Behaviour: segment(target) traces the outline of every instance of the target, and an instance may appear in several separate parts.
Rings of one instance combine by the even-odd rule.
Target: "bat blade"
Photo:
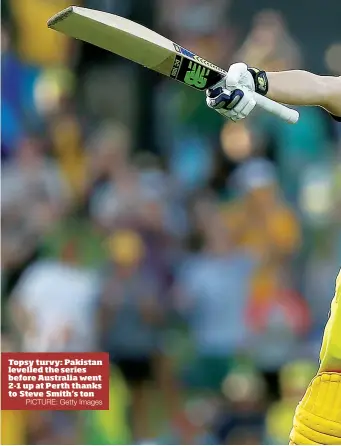
[[[100,11],[90,10],[86,8],[71,6],[52,17],[48,22],[48,27],[72,37],[92,44],[152,69],[163,63],[168,57],[173,56],[174,50],[171,41],[148,29],[142,26],[124,18]]]
[[[48,27],[69,36],[92,44],[128,59],[164,75],[171,77],[195,89],[203,90],[215,84],[226,74],[224,70],[205,60],[168,39],[145,27],[122,17],[103,12],[80,7],[71,6],[52,17],[48,22]]]

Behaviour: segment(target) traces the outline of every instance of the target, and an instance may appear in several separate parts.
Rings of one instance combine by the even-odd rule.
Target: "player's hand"
[[[256,105],[256,102],[251,91],[246,89],[245,87],[241,87],[231,90],[221,87],[210,89],[207,92],[206,102],[208,106],[227,118],[235,122],[245,118],[249,115]]]
[[[257,69],[249,68],[245,63],[236,63],[231,66],[228,71],[226,77],[215,86],[206,91],[206,102],[208,106],[232,121],[237,121],[248,116],[254,108],[256,104],[254,96],[255,91],[261,94],[267,94],[267,82],[266,73]]]

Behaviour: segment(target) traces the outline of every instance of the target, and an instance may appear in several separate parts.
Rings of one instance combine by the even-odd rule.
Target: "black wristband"
[[[268,80],[266,72],[255,68],[248,67],[248,70],[251,74],[253,78],[255,85],[255,91],[260,94],[264,96],[267,94],[268,90]]]

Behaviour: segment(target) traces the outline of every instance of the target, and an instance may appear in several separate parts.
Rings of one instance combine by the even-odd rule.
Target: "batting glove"
[[[227,118],[235,122],[248,116],[257,104],[253,93],[256,92],[265,95],[268,90],[268,83],[266,73],[254,68],[249,68],[245,63],[236,63],[231,66],[228,71],[226,77],[215,86],[206,91],[206,102],[208,106]]]

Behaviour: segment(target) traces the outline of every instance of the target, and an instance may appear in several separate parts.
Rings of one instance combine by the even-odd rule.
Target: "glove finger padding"
[[[237,107],[239,107],[241,108],[239,112],[239,114],[243,116],[244,118],[248,116],[256,105],[256,102],[254,98],[253,97],[249,98],[244,97],[245,100],[242,100],[235,109],[236,112],[238,113]]]
[[[234,109],[240,102],[244,96],[244,92],[239,89],[234,90],[232,93],[227,90],[221,87],[215,88],[217,89],[207,91],[207,105],[217,110],[220,109],[230,110]]]
[[[221,87],[208,90],[206,99],[207,105],[234,122],[244,118],[252,111],[256,104],[256,102],[251,91],[243,87],[236,89],[231,92]]]

